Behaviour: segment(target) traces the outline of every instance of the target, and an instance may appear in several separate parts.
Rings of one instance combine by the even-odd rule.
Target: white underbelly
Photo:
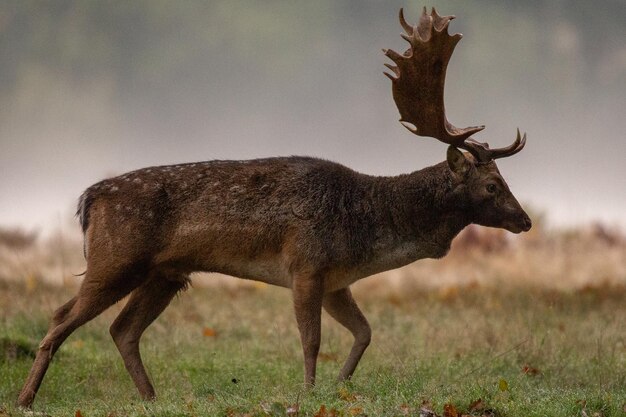
[[[218,272],[240,278],[252,280],[287,288],[292,288],[292,280],[287,268],[283,267],[279,262],[273,261],[256,261],[251,262],[232,263],[219,269]]]

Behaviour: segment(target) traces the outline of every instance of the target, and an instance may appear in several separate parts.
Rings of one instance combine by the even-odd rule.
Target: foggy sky
[[[371,175],[393,175],[413,171],[444,160],[447,147],[433,139],[414,136],[399,124],[389,81],[383,74],[385,59],[380,48],[405,49],[397,18],[399,7],[406,7],[409,21],[416,21],[419,7],[414,1],[276,2],[214,1],[179,10],[176,2],[135,2],[134,10],[106,11],[115,35],[82,35],[81,28],[94,17],[79,2],[63,1],[53,13],[34,4],[30,13],[18,16],[13,2],[0,5],[0,56],[0,94],[0,226],[16,225],[47,230],[67,221],[82,190],[102,178],[145,166],[217,159],[241,159],[285,155],[307,155],[330,159]],[[545,213],[551,225],[568,225],[600,220],[626,228],[626,30],[626,7],[612,0],[593,2],[593,8],[611,10],[589,18],[590,9],[568,1],[514,3],[478,0],[465,2],[431,1],[444,14],[457,14],[450,31],[464,34],[449,65],[446,87],[447,118],[457,127],[484,124],[488,127],[475,138],[499,147],[513,142],[516,127],[528,133],[528,145],[519,155],[498,161],[500,170],[519,200],[536,212]],[[18,24],[42,32],[33,53],[18,53],[24,41]],[[165,19],[162,30],[149,29]],[[161,9],[147,12],[140,7]]]

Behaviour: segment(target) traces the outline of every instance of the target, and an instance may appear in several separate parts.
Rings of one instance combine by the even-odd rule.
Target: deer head
[[[402,55],[392,50],[382,50],[396,65],[385,64],[394,74],[384,72],[392,81],[393,97],[401,116],[400,122],[415,135],[432,137],[449,145],[447,159],[453,178],[453,192],[459,201],[470,214],[472,222],[486,226],[503,228],[515,233],[530,230],[531,221],[511,192],[493,160],[513,155],[522,150],[526,142],[526,133],[522,136],[518,129],[516,139],[510,146],[491,150],[488,144],[474,140],[470,136],[483,130],[484,126],[457,128],[448,121],[445,114],[444,89],[447,66],[455,47],[462,35],[448,33],[448,24],[455,16],[439,16],[434,8],[429,15],[425,7],[418,23],[415,27],[407,23],[401,8],[399,18],[405,33],[401,35],[411,46]]]

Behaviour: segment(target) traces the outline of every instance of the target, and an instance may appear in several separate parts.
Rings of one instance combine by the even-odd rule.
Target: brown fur
[[[56,311],[48,333],[42,341],[30,373],[17,401],[20,406],[30,407],[52,357],[70,333],[128,294],[131,298],[110,329],[128,371],[144,399],[154,398],[155,393],[142,364],[138,346],[141,334],[165,308],[176,293],[186,287],[191,271],[217,272],[291,288],[304,352],[305,382],[313,385],[320,340],[321,307],[353,334],[356,340],[338,378],[350,378],[371,338],[370,327],[352,297],[348,286],[361,278],[424,258],[440,258],[448,252],[452,240],[465,226],[473,222],[520,232],[529,228],[531,222],[512,195],[493,162],[484,165],[450,147],[447,161],[411,174],[394,177],[377,177],[361,174],[336,163],[313,158],[293,157],[240,161],[216,161],[142,169],[89,186],[80,199],[77,213],[85,235],[87,271],[78,295]],[[496,184],[497,192],[487,192],[486,184]]]

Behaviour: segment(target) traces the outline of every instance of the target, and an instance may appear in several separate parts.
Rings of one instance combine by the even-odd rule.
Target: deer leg
[[[31,369],[24,385],[19,395],[17,403],[20,407],[30,408],[54,354],[70,334],[79,327],[92,319],[126,295],[137,285],[137,280],[129,279],[124,275],[114,276],[112,280],[108,277],[103,277],[88,273],[79,291],[78,295],[58,309],[55,313],[49,331],[41,342]]]
[[[323,282],[318,275],[302,275],[294,278],[292,287],[295,313],[302,344],[304,357],[305,377],[305,384],[315,385],[316,364],[320,346],[321,330],[321,313],[323,294]]]
[[[350,331],[353,335],[355,340],[348,357],[338,376],[338,380],[341,381],[351,378],[356,368],[359,361],[370,342],[371,338],[371,329],[366,319],[358,307],[352,296],[349,287],[324,295],[323,304],[324,309],[338,322]]]
[[[74,295],[74,297],[57,309],[54,313],[49,325],[48,334],[49,334],[60,324],[64,321],[76,302],[78,297]],[[37,361],[36,359],[34,364],[23,390],[18,401],[18,405],[26,407],[29,407],[33,400],[37,390],[41,381],[39,383],[32,394],[32,398],[29,400],[30,404],[23,394],[25,393],[30,380],[33,378],[35,367]],[[42,372],[45,373],[45,368]],[[22,400],[24,396],[24,402]]]
[[[143,400],[153,400],[155,396],[155,391],[146,372],[140,355],[139,344],[141,336],[147,327],[162,313],[176,293],[186,287],[188,276],[181,276],[174,279],[160,275],[153,275],[153,277],[133,291],[128,302],[110,327],[110,332],[117,347],[123,359],[126,368],[137,388]]]
[[[64,321],[66,317],[69,312],[73,307],[76,302],[78,297],[74,296],[73,298],[60,307],[54,312],[53,317],[50,323],[48,331],[52,330],[54,328]]]

